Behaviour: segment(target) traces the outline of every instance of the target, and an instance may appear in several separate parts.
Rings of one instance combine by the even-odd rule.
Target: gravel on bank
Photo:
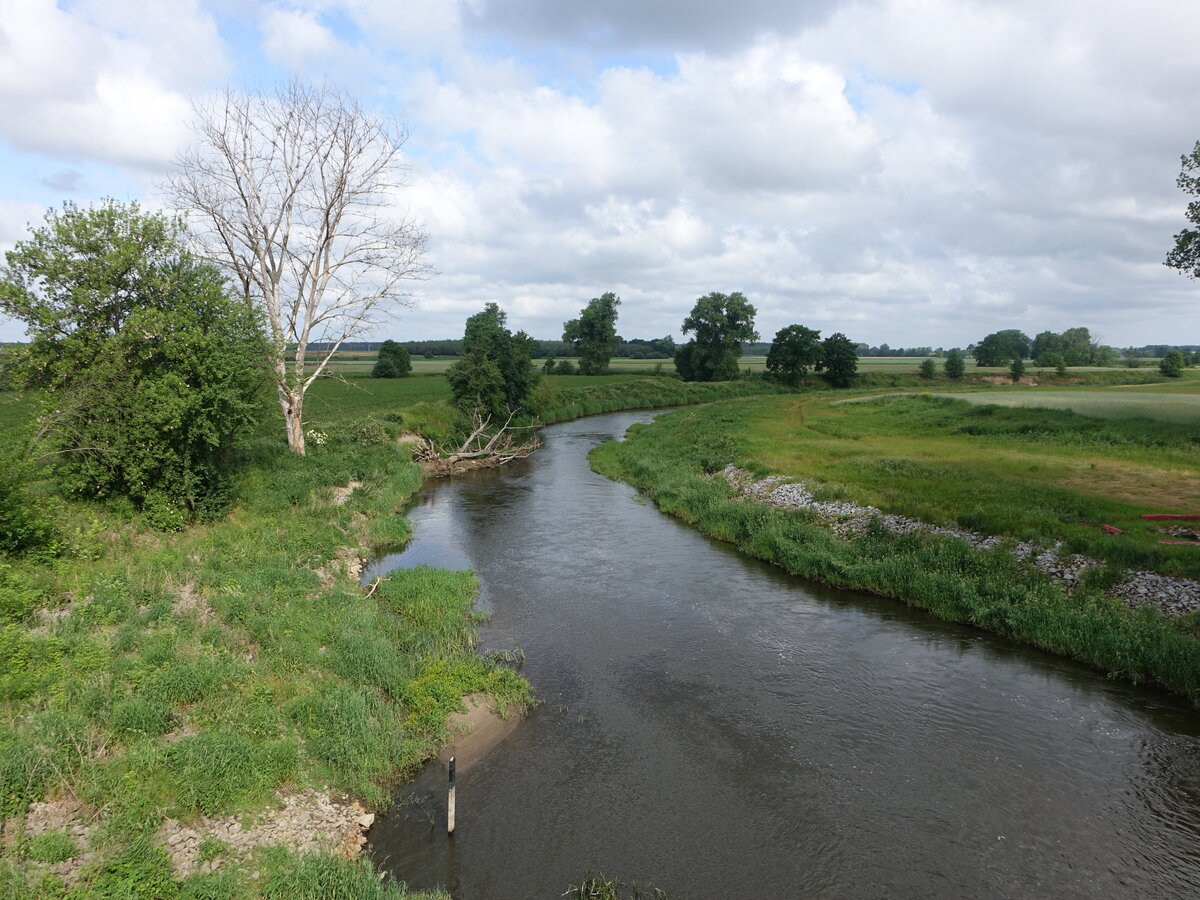
[[[991,550],[1005,545],[1006,539],[996,536],[984,535],[956,526],[934,525],[909,517],[883,512],[877,508],[844,501],[825,501],[816,499],[803,483],[777,474],[756,480],[753,474],[730,464],[719,473],[742,497],[782,509],[804,509],[813,513],[828,527],[843,539],[864,532],[870,527],[882,527],[892,534],[901,535],[918,532],[943,536],[961,540],[980,550]],[[1125,579],[1106,593],[1134,607],[1153,605],[1169,616],[1180,616],[1200,609],[1200,583],[1190,579],[1168,576],[1153,572],[1129,570]],[[1069,589],[1075,588],[1086,568],[1103,566],[1102,562],[1077,554],[1061,554],[1061,543],[1049,546],[1017,541],[1011,548],[1016,557],[1035,566]]]

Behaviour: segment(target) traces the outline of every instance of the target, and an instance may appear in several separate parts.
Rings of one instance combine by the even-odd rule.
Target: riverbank
[[[402,432],[424,421],[445,425],[444,378],[322,385],[314,394],[308,458],[299,459],[280,447],[271,429],[244,451],[227,513],[175,533],[155,531],[127,508],[64,501],[49,482],[32,486],[60,539],[49,553],[0,561],[0,898],[108,895],[115,890],[131,897],[275,897],[344,891],[364,898],[410,896],[401,884],[383,884],[357,850],[373,812],[388,805],[395,785],[454,740],[474,759],[512,728],[530,699],[527,686],[512,669],[476,653],[476,581],[469,573],[423,568],[399,571],[364,589],[357,583],[362,559],[411,535],[402,511],[423,482]],[[675,405],[765,389],[759,383],[689,387],[670,378],[600,379],[557,393],[556,418],[587,414],[597,407]],[[13,432],[30,423],[10,401]],[[471,717],[472,734],[462,736],[455,715]]]
[[[1089,536],[1095,527],[1046,517],[1047,500],[1105,515],[1126,509],[1120,504],[1024,482],[1019,474],[955,482],[949,469],[923,472],[914,431],[922,413],[936,418],[948,441],[930,451],[949,460],[949,441],[980,436],[980,415],[964,421],[976,434],[953,432],[967,414],[955,407],[894,406],[881,412],[854,403],[854,413],[813,408],[810,398],[796,397],[726,403],[675,413],[650,426],[633,429],[625,442],[605,444],[590,455],[594,469],[642,489],[664,509],[711,535],[799,575],[834,586],[866,590],[1069,657],[1130,681],[1155,683],[1200,702],[1200,648],[1197,612],[1169,617],[1148,603],[1134,608],[1109,593],[1126,578],[1121,558],[1154,572],[1185,578],[1194,573],[1194,561],[1145,537],[1140,543],[1106,544]],[[882,515],[868,518],[865,528],[838,531],[813,508],[784,509],[746,500],[727,479],[713,476],[732,464],[753,473],[752,482],[771,474],[777,460],[789,460],[791,479],[804,469],[818,475],[820,499],[870,505],[887,513],[936,508],[945,490],[962,499],[959,523],[995,521],[993,502],[1019,527],[995,547],[977,547],[960,537],[925,529],[888,529]],[[1098,430],[1089,421],[1055,412],[1023,410],[1016,428],[1000,442],[1032,439],[1058,429],[1065,448],[1078,439],[1091,444],[1087,459],[1097,454]],[[1019,540],[1052,543],[1066,535],[1063,557],[1088,550],[1105,565],[1084,569],[1073,586],[1012,553]],[[887,455],[873,438],[867,417],[884,415],[908,450],[905,459]],[[1123,432],[1112,424],[1113,457],[1138,457],[1138,449],[1120,444]],[[1014,457],[1012,444],[986,450],[992,457]],[[1046,460],[1071,456],[1051,446]],[[1155,440],[1169,441],[1171,428],[1162,428]],[[862,504],[873,490],[880,503]],[[1043,427],[1019,431],[1037,418]],[[1158,452],[1168,466],[1171,452]]]
[[[265,439],[247,451],[227,516],[171,534],[148,529],[125,509],[47,500],[65,544],[55,557],[6,560],[0,568],[0,814],[0,897],[120,896],[139,897],[425,896],[383,883],[358,851],[373,812],[389,804],[392,787],[445,744],[447,720],[466,694],[485,693],[494,705],[516,712],[529,702],[528,688],[514,671],[475,652],[477,582],[469,573],[421,569],[394,573],[366,590],[357,583],[361,557],[409,537],[402,511],[423,480],[392,432],[359,421],[325,426],[304,460]]]

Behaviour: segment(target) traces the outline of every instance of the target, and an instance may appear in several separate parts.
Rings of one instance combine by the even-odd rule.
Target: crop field
[[[1156,386],[1154,391],[1137,389],[1061,390],[1048,391],[1020,389],[933,395],[957,398],[971,403],[1016,407],[1070,410],[1080,415],[1102,418],[1120,419],[1141,418],[1183,424],[1200,425],[1200,382],[1187,382],[1182,384]]]

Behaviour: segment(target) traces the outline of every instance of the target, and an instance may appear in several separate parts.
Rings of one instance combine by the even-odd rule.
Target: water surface
[[[630,488],[590,472],[585,453],[654,413],[621,413],[553,426],[537,455],[512,467],[430,484],[411,513],[416,538],[402,553],[379,560],[364,577],[415,564],[474,569],[483,583],[479,604],[493,615],[480,634],[485,649],[521,647],[540,707],[499,749],[459,779],[456,836],[445,836],[444,771],[430,766],[371,831],[369,849],[377,866],[416,887],[448,886],[457,900],[556,897],[589,868],[664,889],[674,899],[774,897],[1193,897],[1200,893],[1200,715],[1168,696],[1115,683],[1082,667],[878,598],[815,586],[743,556],[660,513]]]

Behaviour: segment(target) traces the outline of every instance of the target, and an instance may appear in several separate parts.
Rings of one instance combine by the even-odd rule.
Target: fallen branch
[[[413,458],[432,474],[442,476],[473,468],[496,467],[515,460],[527,457],[542,444],[536,434],[519,443],[514,440],[513,433],[518,430],[531,429],[535,426],[512,427],[511,423],[516,413],[511,410],[505,423],[489,435],[490,418],[477,413],[473,415],[472,429],[466,439],[456,448],[447,452],[440,450],[429,438],[422,438],[414,447]]]

